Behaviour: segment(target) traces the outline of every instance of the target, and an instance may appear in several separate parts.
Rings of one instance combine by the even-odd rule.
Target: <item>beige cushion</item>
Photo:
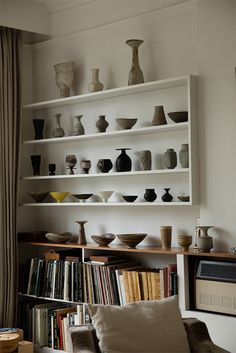
[[[185,330],[182,321],[180,312],[178,306],[177,297],[172,297],[157,301],[144,301],[131,303],[123,306],[94,305],[90,304],[88,305],[92,320],[99,342],[99,346],[102,353],[190,353],[189,347]]]

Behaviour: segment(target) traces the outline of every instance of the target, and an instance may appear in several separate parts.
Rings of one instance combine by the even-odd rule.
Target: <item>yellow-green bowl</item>
[[[50,192],[50,194],[58,203],[63,202],[63,201],[69,194],[69,192]]]

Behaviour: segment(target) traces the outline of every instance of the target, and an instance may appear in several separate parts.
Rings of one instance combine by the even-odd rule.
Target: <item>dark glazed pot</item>
[[[126,154],[126,150],[130,150],[130,148],[119,148],[115,150],[121,150],[121,154],[117,157],[116,162],[116,168],[117,172],[122,172],[131,171],[132,167],[132,162],[130,157]]]
[[[174,197],[170,194],[169,193],[170,188],[164,188],[165,192],[162,196],[162,198],[161,196],[163,202],[171,202],[173,198]]]
[[[109,159],[100,159],[97,164],[97,167],[99,171],[103,173],[107,173],[112,169],[113,165],[112,161]]]
[[[33,123],[35,132],[35,140],[42,139],[43,139],[43,133],[44,123],[44,119],[33,119]]]
[[[41,159],[41,155],[31,155],[31,162],[33,169],[33,175],[36,176],[40,175],[40,171]]]
[[[146,201],[151,202],[156,201],[154,200],[158,197],[157,196],[155,192],[155,189],[146,189],[145,191],[144,198]]]
[[[96,121],[96,126],[98,129],[99,133],[106,132],[106,130],[109,125],[110,124],[106,121],[105,116],[106,115],[99,115],[99,118],[97,122]]]

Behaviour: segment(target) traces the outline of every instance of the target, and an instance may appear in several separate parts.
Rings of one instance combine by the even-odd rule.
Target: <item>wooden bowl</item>
[[[20,341],[20,335],[17,333],[3,333],[1,334],[0,335],[0,352],[3,353],[11,353],[15,351],[17,349],[19,341]]]
[[[132,248],[136,247],[140,242],[144,240],[144,238],[148,235],[145,233],[131,233],[127,234],[118,234],[116,235],[120,241],[129,247]]]
[[[104,233],[106,234],[98,235],[92,235],[91,237],[95,243],[96,242],[99,246],[108,246],[108,244],[109,244],[115,239],[115,235],[111,233]]]
[[[45,236],[49,241],[56,243],[63,243],[70,239],[71,237],[72,239],[72,233],[68,232],[66,232],[62,234],[52,233],[46,233]]]
[[[116,118],[116,121],[120,128],[124,130],[129,129],[130,129],[136,124],[137,120],[137,118]]]
[[[169,112],[168,115],[175,123],[186,122],[188,121],[188,111],[178,111],[176,112]]]
[[[178,235],[177,238],[178,243],[181,247],[183,252],[184,251],[188,251],[189,249],[189,247],[192,243],[192,236],[190,235]]]

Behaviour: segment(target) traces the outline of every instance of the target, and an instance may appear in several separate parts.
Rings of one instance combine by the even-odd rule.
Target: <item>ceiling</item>
[[[44,7],[48,14],[52,14],[58,12],[63,11],[86,4],[95,2],[100,0],[31,0],[31,1],[39,3],[44,6]]]

